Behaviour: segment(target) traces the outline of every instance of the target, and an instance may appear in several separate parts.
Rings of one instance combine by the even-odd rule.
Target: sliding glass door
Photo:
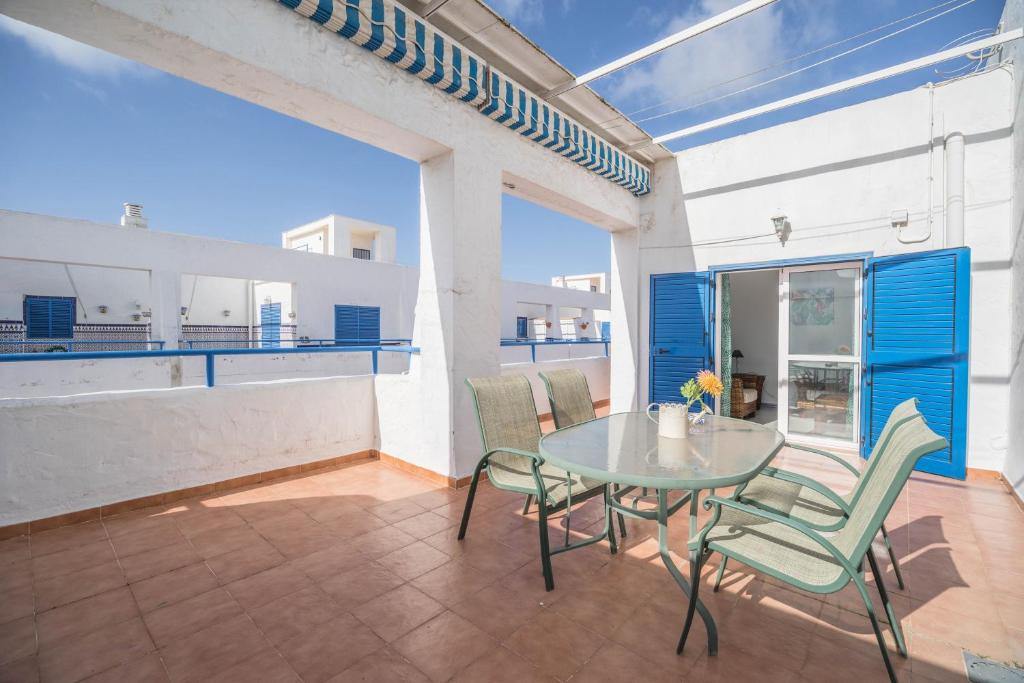
[[[861,357],[860,349],[862,310],[861,301],[862,263],[855,262],[786,268],[782,272],[782,294],[779,314],[779,427],[785,435],[804,441],[819,441],[855,446],[858,438],[860,397]]]

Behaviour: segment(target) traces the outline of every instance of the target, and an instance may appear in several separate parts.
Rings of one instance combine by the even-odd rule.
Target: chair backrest
[[[929,428],[923,416],[918,413],[894,426],[890,436],[873,457],[876,461],[870,476],[862,477],[864,483],[858,499],[853,505],[848,521],[834,539],[835,546],[854,564],[858,563],[872,542],[919,459],[925,455],[948,447],[948,442]]]
[[[872,475],[878,461],[877,455],[883,450],[891,437],[896,427],[906,421],[920,415],[917,409],[918,402],[916,398],[911,398],[902,402],[893,408],[881,431],[869,456],[866,464],[848,498],[851,504],[855,504],[861,494],[865,483]]]
[[[571,368],[538,373],[545,385],[555,426],[559,429],[597,418],[586,378],[582,372],[575,368]]]
[[[468,378],[466,382],[472,392],[485,452],[505,448],[510,448],[538,453],[541,432],[529,379],[522,375]],[[512,454],[501,454],[492,457],[492,461],[501,462],[503,458],[522,459]]]

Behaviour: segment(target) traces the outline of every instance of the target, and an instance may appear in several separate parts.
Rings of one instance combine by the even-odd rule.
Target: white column
[[[150,271],[150,311],[151,338],[155,340],[163,340],[165,349],[178,349],[178,341],[181,335],[181,276],[178,272],[160,271]]]
[[[545,321],[552,324],[546,329],[545,334],[546,338],[558,339],[562,339],[560,308],[556,305],[546,305],[545,310]]]
[[[588,308],[581,308],[580,316],[575,321],[575,330],[577,339],[584,337],[594,338],[600,334],[595,334],[594,327],[594,317],[592,309]],[[587,324],[586,328],[583,327],[583,324]]]
[[[420,275],[413,341],[422,351],[412,362],[411,373],[421,413],[418,423],[403,426],[416,433],[420,444],[417,461],[430,469],[458,477],[471,473],[482,453],[478,426],[466,378],[500,374],[501,248],[501,171],[484,155],[460,151],[438,156],[421,164]]]
[[[612,248],[611,297],[611,336],[610,353],[611,357],[610,398],[612,412],[636,410],[643,401],[639,395],[639,372],[645,372],[646,368],[639,368],[638,363],[643,354],[638,353],[639,331],[642,319],[639,309],[639,254],[637,229],[612,233],[611,238]]]

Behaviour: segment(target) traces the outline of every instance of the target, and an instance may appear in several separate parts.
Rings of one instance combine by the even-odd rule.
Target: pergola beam
[[[600,67],[575,78],[568,80],[543,94],[544,99],[550,99],[651,56],[680,43],[777,1],[778,0],[749,0],[740,5],[703,21]]]
[[[787,98],[655,137],[651,142],[633,147],[626,151],[631,151],[653,144],[660,144],[720,127],[852,89],[972,53],[986,50],[1020,38],[1024,35],[1024,31],[1019,28],[1014,30],[883,69],[849,79]]]

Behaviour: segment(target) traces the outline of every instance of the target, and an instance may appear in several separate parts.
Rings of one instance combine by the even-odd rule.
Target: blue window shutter
[[[379,344],[380,336],[380,307],[358,307],[358,326],[359,330],[358,339],[363,342],[369,345],[374,345]]]
[[[69,339],[73,338],[77,302],[74,297],[58,297],[29,295],[24,298],[23,313],[27,339]]]
[[[951,448],[923,457],[917,470],[963,479],[966,475],[970,282],[970,250],[962,248],[869,259],[865,290],[865,372],[862,407],[862,454],[866,457],[876,442],[884,424],[895,405],[910,397],[918,398],[920,410],[931,428],[950,442]]]
[[[334,336],[335,340],[348,340],[345,342],[335,342],[353,345],[357,342],[351,341],[359,339],[358,307],[345,305],[335,305],[335,331]]]
[[[380,307],[344,305],[335,305],[335,333],[334,338],[339,345],[378,345],[380,338]]]
[[[651,276],[651,331],[649,393],[652,402],[683,402],[679,388],[700,370],[711,367],[710,310],[710,280],[708,272],[661,274]]]
[[[271,303],[269,304],[261,304],[260,309],[260,318],[261,346],[265,348],[275,348],[280,347],[281,303]]]
[[[606,340],[610,340],[610,321],[603,321],[601,324],[601,333],[602,339]]]

